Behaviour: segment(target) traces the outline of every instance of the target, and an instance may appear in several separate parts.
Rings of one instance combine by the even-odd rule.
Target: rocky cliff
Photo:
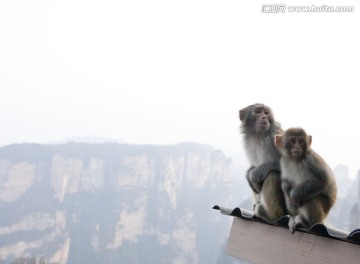
[[[0,148],[0,263],[183,263],[214,263],[222,253],[221,243],[227,238],[229,227],[221,217],[210,209],[215,204],[228,204],[232,198],[231,191],[232,185],[231,160],[220,151],[205,145],[189,143],[167,146],[134,145],[111,143],[94,144],[80,143],[69,143],[58,145],[18,144]]]

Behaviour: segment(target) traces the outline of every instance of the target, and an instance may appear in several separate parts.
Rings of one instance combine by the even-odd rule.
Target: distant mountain
[[[233,201],[232,191],[233,185],[232,161],[220,151],[206,145],[189,143],[166,146],[135,145],[112,143],[93,144],[73,142],[60,145],[16,144],[0,148],[0,263],[167,263],[215,263],[225,254],[222,247],[227,239],[231,218],[222,217],[211,209],[214,204],[230,205]]]
[[[78,136],[80,137],[75,137],[67,138],[59,141],[48,143],[51,144],[65,144],[70,142],[81,143],[93,143],[91,144],[98,143],[115,143],[124,144],[128,143],[123,140],[114,138],[110,138],[93,136]]]
[[[348,195],[348,189],[350,188],[354,181],[350,178],[349,171],[348,167],[344,165],[340,164],[341,165],[337,165],[333,170],[336,180],[338,188],[338,192],[337,194],[338,198],[343,198]]]
[[[226,156],[221,150],[205,145],[190,142],[166,146],[121,144],[117,143],[77,143],[73,141],[65,144],[50,145],[30,144],[15,144],[0,148],[0,263],[19,263],[44,264],[51,263],[72,264],[95,263],[99,264],[126,263],[179,263],[242,263],[226,255],[224,249],[230,230],[231,218],[220,214],[211,208],[216,204],[231,208],[239,206],[250,210],[252,206],[250,189],[244,177],[248,164],[242,154],[226,150]],[[338,228],[351,231],[359,226],[360,213],[359,204],[359,175],[356,181],[349,180],[347,167],[339,166],[334,169],[341,194],[338,199],[328,218],[330,224]]]
[[[328,219],[330,223],[336,227],[344,230],[350,232],[356,229],[360,228],[360,216],[359,205],[360,199],[359,195],[360,185],[360,173],[358,173],[356,179],[349,182],[346,178],[344,174],[339,173],[338,169],[333,169],[336,174],[337,183],[340,193],[344,195],[338,195],[337,201],[334,206],[331,210]],[[343,167],[342,170],[344,172]]]

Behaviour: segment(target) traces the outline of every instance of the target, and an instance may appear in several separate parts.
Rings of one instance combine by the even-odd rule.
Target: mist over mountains
[[[210,208],[216,203],[228,204],[232,198],[229,194],[232,186],[231,160],[220,151],[205,145],[186,143],[169,146],[146,146],[111,143],[96,144],[80,143],[68,143],[59,145],[18,144],[8,146],[0,149],[0,209],[2,213],[0,220],[0,258],[7,263],[24,258],[35,258],[46,263],[210,263],[222,253],[220,246],[229,230],[230,219],[223,219]]]
[[[212,210],[213,205],[218,204],[227,207],[241,206],[247,208],[251,208],[250,190],[244,178],[246,167],[241,155],[220,150],[207,145],[192,143],[184,143],[166,146],[111,143],[71,143],[52,145],[30,144],[15,144],[0,148],[0,208],[2,217],[0,219],[0,263],[194,263],[238,263],[235,259],[225,255],[224,248],[229,232],[232,219]],[[359,227],[359,174],[355,181],[351,180],[346,167],[340,164],[334,170],[339,188],[338,200],[329,217],[329,222],[336,227],[349,231]]]

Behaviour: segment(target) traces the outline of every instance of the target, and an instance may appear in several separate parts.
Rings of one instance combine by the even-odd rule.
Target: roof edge
[[[354,243],[360,245],[360,229],[356,229],[350,233],[336,228],[321,224],[314,224],[310,229],[302,228],[296,228],[296,231],[298,231],[312,234],[333,239],[341,240],[345,242]],[[282,216],[278,220],[274,221],[265,221],[255,216],[253,212],[249,210],[237,207],[232,209],[223,207],[218,205],[214,205],[212,209],[219,210],[222,214],[240,218],[246,220],[259,222],[265,224],[273,225],[279,227],[288,229],[289,217],[288,215]]]

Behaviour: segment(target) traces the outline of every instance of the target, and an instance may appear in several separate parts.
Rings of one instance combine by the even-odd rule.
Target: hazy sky
[[[283,127],[302,126],[313,136],[313,148],[333,166],[342,163],[350,166],[353,175],[360,167],[360,110],[359,97],[360,71],[360,4],[356,1],[327,1],[320,4],[355,6],[355,13],[262,13],[261,8],[265,1],[217,0],[165,1],[70,1],[0,1],[0,145],[22,142],[50,142],[77,136],[93,136],[118,138],[131,143],[170,144],[185,141],[193,141],[242,150],[239,132],[238,110],[257,101],[272,106],[276,117]],[[319,5],[318,1],[301,1],[278,1],[274,4],[301,5]]]

